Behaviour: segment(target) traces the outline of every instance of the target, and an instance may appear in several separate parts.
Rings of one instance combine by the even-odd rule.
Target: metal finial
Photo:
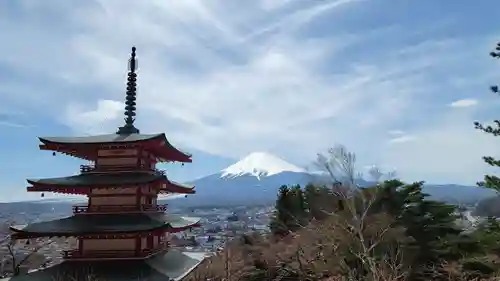
[[[129,62],[129,71],[134,73],[137,67],[137,61],[135,57],[136,57],[136,47],[132,47],[131,59],[130,57]]]
[[[131,134],[135,133],[138,134],[139,130],[134,126],[136,106],[136,87],[137,75],[135,72],[137,68],[138,63],[136,57],[136,48],[132,46],[132,51],[131,56],[129,60],[129,69],[127,81],[127,86],[125,106],[125,110],[124,115],[126,116],[125,121],[125,125],[117,130],[117,134]]]

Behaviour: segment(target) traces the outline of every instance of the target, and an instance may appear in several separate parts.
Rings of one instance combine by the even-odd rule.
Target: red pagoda
[[[61,219],[11,227],[14,239],[27,239],[41,237],[75,237],[78,242],[78,248],[63,253],[64,261],[58,265],[12,277],[11,280],[53,280],[55,276],[71,276],[72,280],[88,280],[88,274],[94,274],[98,280],[179,280],[204,260],[203,254],[184,253],[169,247],[171,233],[183,231],[198,226],[199,219],[169,215],[165,213],[167,206],[158,204],[158,194],[195,194],[194,187],[177,183],[169,180],[163,171],[157,169],[155,164],[167,162],[191,162],[191,155],[183,152],[171,145],[164,134],[141,134],[134,124],[136,113],[136,50],[133,46],[129,66],[125,108],[125,125],[121,127],[113,134],[82,137],[40,137],[40,149],[66,154],[89,161],[93,165],[80,165],[80,175],[66,177],[29,180],[28,192],[49,192],[84,195],[88,197],[88,203],[83,206],[74,206],[72,216]]]

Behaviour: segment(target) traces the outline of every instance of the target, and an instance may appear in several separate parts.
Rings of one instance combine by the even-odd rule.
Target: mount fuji
[[[281,185],[293,185],[298,184],[303,186],[311,182],[328,182],[328,178],[324,175],[316,173],[310,173],[304,169],[289,163],[279,157],[263,152],[253,152],[236,163],[214,174],[189,182],[196,186],[196,194],[169,199],[167,204],[180,207],[244,205],[266,204],[275,203],[278,190]],[[455,204],[473,204],[483,199],[497,195],[494,191],[473,186],[468,186],[449,184],[439,185],[425,184],[423,190],[430,198]],[[374,184],[359,178],[358,186],[370,186]]]
[[[297,184],[304,185],[311,181],[313,176],[304,169],[291,164],[280,158],[271,154],[263,152],[255,152],[246,156],[236,163],[224,169],[217,173],[189,182],[196,186],[196,194],[185,198],[177,198],[168,200],[169,205],[188,206],[199,206],[203,205],[214,206],[261,204],[273,203],[276,199],[277,192],[280,186],[285,184],[288,185]]]

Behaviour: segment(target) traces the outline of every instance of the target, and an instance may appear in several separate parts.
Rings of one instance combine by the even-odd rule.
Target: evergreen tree
[[[292,196],[292,213],[302,216],[306,208],[305,203],[304,193],[301,188],[300,185],[295,185],[291,188],[290,192]]]
[[[374,212],[384,211],[390,214],[396,220],[396,224],[403,226],[406,230],[406,235],[414,240],[407,247],[414,252],[415,262],[415,268],[444,260],[455,260],[461,257],[461,249],[470,246],[473,241],[461,235],[462,229],[458,227],[456,223],[457,217],[456,213],[457,207],[452,205],[428,199],[428,195],[422,191],[423,182],[417,182],[412,184],[406,185],[397,180],[392,180],[386,182],[380,186],[379,198],[374,206]]]
[[[304,206],[307,212],[310,219],[323,220],[328,217],[328,213],[335,211],[339,200],[338,196],[334,196],[329,188],[325,186],[319,186],[311,184],[307,184],[303,191],[304,201]]]
[[[409,203],[410,198],[409,195],[409,190],[411,189],[407,189],[403,193],[401,189],[404,185],[404,183],[398,180],[389,180],[377,186],[378,190],[378,199],[373,206],[371,212],[374,213],[382,212],[386,212],[396,219],[400,218],[403,209],[406,203]]]
[[[412,253],[413,259],[411,266],[413,269],[410,275],[410,280],[430,280],[433,278],[429,275],[434,273],[427,272],[427,268],[440,264],[444,261],[457,261],[463,256],[465,251],[470,251],[477,248],[475,240],[463,235],[462,230],[457,224],[456,206],[432,200],[422,190],[423,182],[417,182],[412,184],[400,186],[399,182],[391,181],[388,183],[391,187],[386,190],[385,198],[386,202],[385,209],[391,212],[395,219],[397,224],[404,227],[407,236],[413,240],[407,244],[405,248]],[[387,196],[387,194],[392,194],[392,196]]]
[[[478,250],[485,254],[492,251],[500,255],[500,222],[496,218],[492,217],[488,217],[486,221],[482,222],[472,234],[473,237],[477,239],[478,243]]]
[[[494,175],[487,175],[484,177],[484,181],[478,182],[478,185],[499,191],[500,191],[500,178]],[[500,120],[494,120],[494,126],[488,125],[483,125],[478,122],[474,123],[476,128],[494,136],[500,136]],[[483,158],[486,163],[492,166],[496,167],[500,167],[500,161],[490,156],[484,156]],[[500,43],[497,43],[496,50],[490,53],[492,57],[497,59],[500,58]],[[490,87],[491,91],[497,94],[499,93],[499,87],[496,85]]]
[[[295,230],[306,225],[309,221],[308,217],[308,213],[306,211],[306,205],[304,193],[300,185],[295,185],[290,189],[291,197],[291,202],[289,211],[291,215],[294,219],[293,223],[290,227]]]
[[[276,201],[274,214],[271,220],[270,227],[271,230],[274,234],[285,235],[291,231],[296,231],[309,222],[309,216],[306,210],[306,201],[303,190],[301,189],[300,185],[295,185],[290,188],[284,184],[279,190],[278,197]]]
[[[290,191],[288,186],[284,185],[280,187],[275,205],[275,209],[269,225],[270,229],[273,234],[280,235],[284,235],[288,234],[290,230],[288,226],[290,219],[288,208],[289,195]]]

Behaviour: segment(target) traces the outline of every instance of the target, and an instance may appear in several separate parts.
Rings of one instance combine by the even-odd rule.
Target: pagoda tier
[[[83,159],[95,161],[99,158],[99,151],[104,151],[107,149],[115,150],[119,148],[123,149],[132,148],[148,152],[159,162],[163,162],[174,161],[188,163],[192,162],[191,155],[181,151],[170,144],[164,133],[158,134],[141,134],[137,133],[123,134],[113,134],[79,137],[40,137],[39,140],[43,143],[39,149],[55,151]]]
[[[104,237],[112,235],[135,234],[148,233],[158,231],[167,233],[179,232],[187,230],[193,227],[198,227],[200,219],[198,218],[176,216],[163,213],[155,213],[151,214],[145,213],[119,213],[114,214],[98,214],[76,215],[60,219],[42,222],[21,226],[12,226],[11,230],[15,232],[13,236],[18,239],[23,239],[41,237],[79,237],[100,235]]]
[[[120,281],[154,281],[181,280],[206,259],[208,255],[204,253],[183,252],[173,249],[169,251],[143,260],[121,260],[109,261],[105,260],[93,261],[66,261],[47,268],[31,272],[26,275],[20,275],[5,279],[5,281],[47,281],[60,280],[89,281],[91,276],[93,280]]]
[[[156,194],[161,193],[166,194],[170,193],[195,194],[194,186],[192,186],[171,181],[162,173],[127,172],[125,173],[90,173],[66,177],[39,179],[27,179],[28,183],[32,185],[26,188],[30,192],[50,192],[85,195],[92,195],[92,190],[105,189],[127,188],[128,192],[123,194],[132,195],[143,191],[141,187],[151,188]]]

